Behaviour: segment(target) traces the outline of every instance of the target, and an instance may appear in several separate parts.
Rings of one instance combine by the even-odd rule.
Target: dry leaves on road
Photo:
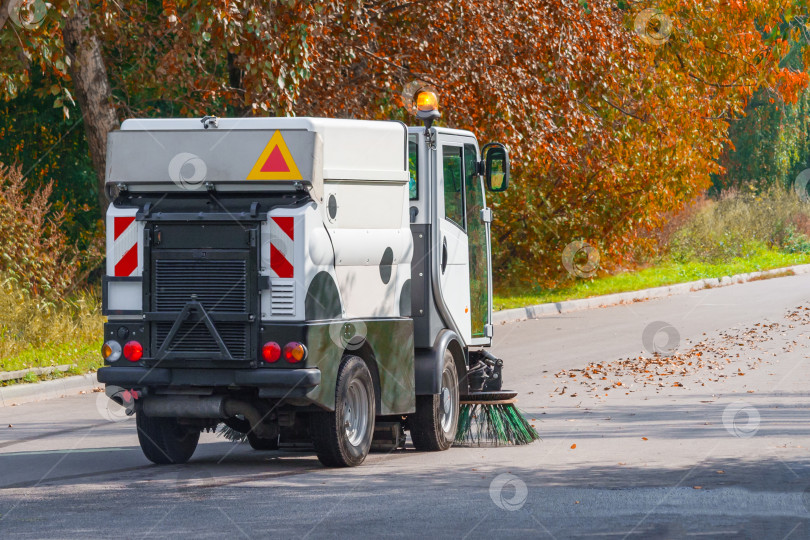
[[[567,384],[554,390],[557,395],[564,395],[570,384],[579,382],[590,392],[601,397],[606,390],[621,389],[625,394],[646,387],[654,387],[658,393],[663,388],[686,388],[690,385],[704,386],[708,383],[720,383],[730,376],[745,376],[747,372],[776,357],[780,346],[775,343],[775,336],[786,342],[779,352],[792,352],[797,346],[806,347],[799,339],[807,340],[810,336],[803,332],[796,335],[796,329],[810,324],[810,307],[800,306],[786,313],[785,319],[795,324],[784,324],[777,322],[755,323],[750,328],[725,330],[716,337],[708,337],[686,348],[667,355],[657,353],[610,361],[588,363],[583,369],[560,370],[554,377],[565,379]],[[570,393],[570,397],[576,397],[578,393]]]

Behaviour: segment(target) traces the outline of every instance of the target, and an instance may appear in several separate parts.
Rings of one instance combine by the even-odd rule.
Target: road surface
[[[810,407],[808,359],[810,348],[810,274],[755,282],[652,301],[497,326],[495,353],[506,360],[506,385],[520,392],[520,404],[543,438],[529,446],[506,448],[454,448],[444,453],[419,453],[411,448],[387,454],[372,454],[363,466],[349,470],[325,470],[310,453],[257,452],[206,433],[189,465],[160,467],[149,464],[138,447],[134,422],[109,409],[104,394],[93,393],[0,409],[0,538],[155,538],[175,536],[199,538],[443,537],[456,538],[532,537],[550,538],[810,538]]]

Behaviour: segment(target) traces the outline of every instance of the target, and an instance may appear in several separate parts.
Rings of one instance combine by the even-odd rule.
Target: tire
[[[192,456],[197,446],[200,435],[200,429],[183,425],[175,418],[149,417],[139,411],[136,414],[136,422],[140,446],[145,456],[154,463],[160,465],[186,463]]]
[[[374,386],[371,374],[363,360],[355,356],[345,356],[338,371],[336,389],[335,412],[318,412],[310,415],[310,431],[314,447],[319,460],[324,465],[330,467],[348,467],[360,465],[369,453],[373,436],[376,411],[376,403]]]
[[[279,446],[279,438],[277,435],[275,438],[267,439],[257,437],[252,431],[248,431],[247,436],[248,442],[253,449],[263,451],[278,450]]]
[[[417,450],[426,451],[440,451],[447,450],[453,443],[458,425],[460,403],[458,377],[453,356],[449,350],[444,351],[440,394],[416,396],[416,407],[415,414],[410,417],[408,422],[411,434],[412,442]]]

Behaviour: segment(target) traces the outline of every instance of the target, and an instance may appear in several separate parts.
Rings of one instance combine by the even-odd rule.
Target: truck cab
[[[223,425],[261,450],[308,442],[326,466],[360,465],[373,445],[401,446],[406,430],[419,450],[444,450],[453,443],[461,397],[481,388],[468,374],[493,340],[490,231],[491,211],[486,207],[485,190],[502,191],[508,183],[508,155],[502,145],[487,145],[484,157],[472,132],[426,126],[408,127],[398,122],[304,118],[204,119],[127,120],[108,138],[107,189],[111,202],[107,216],[107,272],[103,279],[104,341],[99,381],[107,385],[107,395],[135,413],[140,444],[147,458],[158,464],[186,462],[193,455],[201,431]]]

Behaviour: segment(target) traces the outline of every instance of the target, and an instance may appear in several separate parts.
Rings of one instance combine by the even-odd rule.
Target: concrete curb
[[[682,294],[709,288],[719,287],[748,282],[792,272],[793,275],[810,273],[810,264],[800,265],[718,278],[712,278],[636,291],[625,292],[582,299],[536,305],[493,312],[493,322],[502,324],[533,319],[588,309],[631,303]]]
[[[73,376],[36,383],[26,384],[18,384],[4,387],[0,387],[0,407],[5,407],[13,405],[57,398],[72,394],[77,394],[83,390],[88,392],[99,385],[95,372],[85,375]]]

